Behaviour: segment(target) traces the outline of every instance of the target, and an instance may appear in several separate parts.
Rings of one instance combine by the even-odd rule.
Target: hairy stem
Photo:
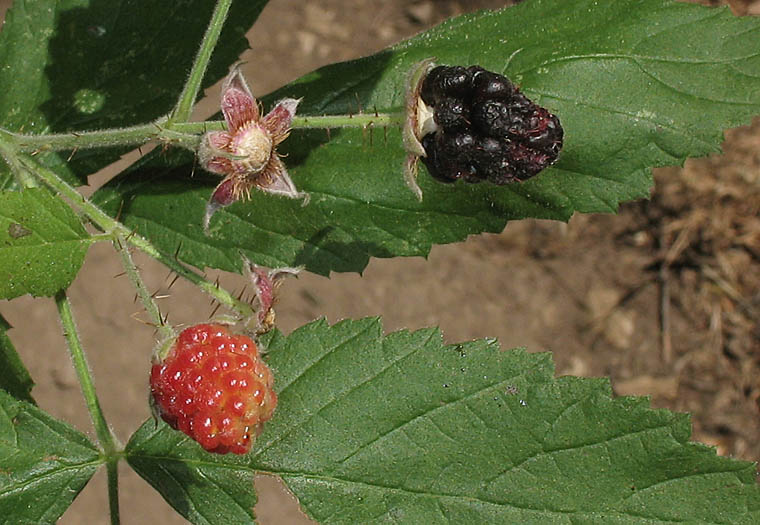
[[[402,127],[406,116],[402,111],[393,113],[361,113],[346,115],[323,115],[319,116],[309,115],[296,115],[293,119],[290,129],[316,129],[339,128],[360,128],[394,126]],[[171,124],[171,129],[180,134],[187,135],[204,133],[208,131],[226,130],[226,123],[222,121],[203,121],[201,122],[188,122]]]
[[[208,131],[226,130],[225,121],[182,122],[170,123],[161,118],[157,122],[126,128],[121,128],[92,131],[42,135],[26,135],[10,132],[0,129],[0,140],[13,145],[16,150],[34,153],[49,151],[60,151],[118,146],[137,146],[153,141],[181,147],[192,151],[196,150],[201,139],[200,135]],[[295,116],[291,129],[317,129],[358,127],[362,128],[396,126],[401,126],[403,122],[403,114],[360,114],[350,115]]]
[[[111,524],[119,524],[118,484],[117,471],[120,455],[117,445],[100,406],[89,366],[77,330],[70,301],[65,291],[61,291],[55,295],[55,299],[70,354],[95,431],[98,441],[102,448],[106,458],[108,477],[109,502],[111,513]]]
[[[370,114],[360,113],[359,114],[347,115],[302,116],[295,116],[292,123],[291,128],[296,129],[343,128],[359,127],[366,128],[371,127],[402,126],[405,118],[404,113],[374,113]]]
[[[196,149],[200,141],[200,136],[196,133],[187,133],[168,127],[162,119],[156,122],[132,127],[82,132],[72,132],[59,134],[37,135],[24,135],[0,130],[0,138],[9,143],[14,145],[18,150],[36,153],[48,151],[77,150],[116,146],[134,146],[153,141],[159,141],[165,144],[176,145],[192,150]]]
[[[116,461],[110,461],[106,462],[107,480],[109,505],[111,525],[120,525],[120,518],[118,494],[118,460]]]
[[[114,240],[114,245],[121,257],[123,266],[127,276],[135,288],[142,304],[152,323],[159,332],[159,341],[166,341],[174,338],[175,333],[171,326],[167,324],[161,314],[158,306],[154,300],[153,296],[146,287],[138,269],[135,264],[124,236],[117,234]]]
[[[18,154],[19,161],[25,168],[36,175],[46,184],[60,193],[79,209],[99,228],[110,235],[123,237],[127,243],[134,246],[163,264],[179,275],[190,281],[223,305],[239,314],[242,318],[249,318],[255,314],[250,305],[237,299],[222,287],[183,265],[174,257],[163,254],[151,243],[105,213],[83,196],[51,170],[41,165],[28,155]]]
[[[232,0],[219,0],[216,5],[202,42],[187,81],[180,96],[177,104],[170,118],[170,123],[177,122],[185,122],[189,119],[211,56],[221,33],[224,22],[229,12]]]
[[[91,374],[86,358],[76,327],[70,302],[65,291],[56,293],[55,299],[62,325],[64,329],[64,335],[67,341],[73,364],[78,377],[95,430],[98,439],[105,452],[109,455],[115,453],[117,449],[111,432],[107,424],[99,404]]]

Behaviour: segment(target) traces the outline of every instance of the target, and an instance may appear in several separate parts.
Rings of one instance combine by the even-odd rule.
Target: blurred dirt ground
[[[330,279],[306,274],[285,284],[278,308],[279,327],[286,332],[322,315],[332,321],[382,314],[386,331],[439,325],[448,342],[497,336],[505,348],[524,346],[533,351],[554,351],[558,375],[609,376],[617,395],[651,395],[653,406],[691,412],[695,439],[717,446],[718,453],[754,461],[760,460],[760,131],[760,119],[754,125],[727,132],[724,155],[688,161],[684,168],[656,169],[652,200],[622,205],[619,215],[577,215],[567,224],[538,221],[512,222],[503,234],[472,237],[465,243],[435,247],[428,258],[373,260],[363,275],[335,275]],[[242,59],[255,93],[261,95],[325,63],[366,55],[465,10],[499,7],[510,2],[488,1],[323,0],[309,3],[298,0],[272,0],[249,36],[252,48]],[[152,329],[144,324],[133,293],[110,246],[94,246],[70,293],[106,414],[118,437],[123,440],[149,415],[146,399],[149,351],[153,343]],[[57,322],[52,300],[24,298],[0,304],[0,311],[14,327],[10,334],[37,383],[33,394],[43,408],[93,435]],[[121,481],[122,523],[184,523],[139,477],[123,467]],[[288,494],[272,478],[260,478],[257,512],[261,523],[307,523]],[[161,305],[175,324],[204,321],[212,311],[207,298],[185,283],[177,282]],[[105,476],[101,473],[88,485],[60,523],[107,523]],[[171,279],[163,268],[145,257],[137,257],[150,287],[165,293]],[[730,4],[736,14],[760,14],[760,1],[735,1]],[[230,289],[242,289],[240,276],[208,272]],[[204,118],[215,111],[219,91],[213,91],[196,115]],[[107,179],[112,170],[90,179],[95,187]]]

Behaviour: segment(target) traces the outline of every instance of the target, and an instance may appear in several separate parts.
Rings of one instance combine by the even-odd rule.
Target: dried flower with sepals
[[[222,84],[221,107],[228,130],[207,132],[203,137],[198,152],[200,163],[206,170],[225,176],[214,191],[207,205],[203,223],[206,233],[211,218],[218,209],[244,198],[249,198],[251,188],[291,198],[304,198],[304,205],[308,203],[308,194],[298,191],[291,179],[284,164],[276,150],[277,146],[289,136],[291,124],[300,100],[289,98],[281,99],[270,112],[263,116],[258,102],[251,93],[238,65],[233,68]]]
[[[253,320],[253,326],[247,326],[258,335],[268,332],[274,327],[275,319],[274,305],[277,298],[277,291],[284,279],[289,276],[297,276],[304,267],[282,267],[272,269],[257,265],[242,255],[244,273],[253,287],[254,295],[252,305],[257,313]]]

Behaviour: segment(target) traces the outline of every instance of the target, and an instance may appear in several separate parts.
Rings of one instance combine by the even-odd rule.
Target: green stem
[[[161,120],[153,123],[126,128],[71,133],[40,135],[26,135],[0,130],[0,139],[15,146],[17,150],[35,153],[46,151],[58,151],[117,146],[132,146],[154,141],[182,147],[192,151],[196,150],[201,139],[200,135],[208,131],[226,130],[225,121],[182,122],[172,123]],[[292,123],[291,129],[317,129],[358,127],[363,128],[393,126],[401,126],[404,117],[402,113],[380,114],[331,115],[319,116],[296,116]]]
[[[12,167],[12,171],[20,187],[25,188],[34,188],[39,186],[39,182],[25,169],[21,169],[14,163],[9,163]]]
[[[112,523],[119,523],[118,491],[117,468],[120,455],[113,435],[106,421],[99,402],[84,350],[81,344],[74,319],[70,302],[65,290],[57,293],[55,299],[70,354],[95,431],[98,440],[105,454],[108,472],[109,498],[111,513]]]
[[[359,127],[366,128],[371,127],[402,126],[405,118],[404,113],[376,114],[369,114],[361,113],[352,115],[300,116],[296,115],[291,126],[292,129],[307,129],[344,128]]]
[[[316,116],[308,115],[304,116],[296,115],[291,123],[291,129],[315,129],[338,128],[360,128],[394,126],[402,126],[406,116],[402,111],[393,113],[362,113],[347,115],[326,115]],[[171,129],[180,134],[187,135],[204,133],[208,131],[226,130],[226,123],[222,121],[203,121],[201,122],[188,122],[171,124]]]
[[[152,295],[147,288],[134,262],[125,238],[121,235],[117,235],[114,241],[114,245],[121,258],[127,276],[134,286],[146,312],[159,333],[159,341],[165,341],[172,340],[176,334],[170,325],[166,324]]]
[[[15,145],[18,150],[35,153],[49,151],[73,150],[117,146],[127,146],[140,145],[154,140],[169,144],[177,145],[194,151],[201,140],[197,133],[185,133],[169,127],[162,120],[157,122],[133,127],[92,131],[42,135],[24,135],[0,130],[0,138],[9,143]]]
[[[169,121],[170,123],[179,122],[185,122],[189,119],[211,56],[221,33],[224,22],[229,12],[232,0],[219,0],[216,5],[189,76]]]
[[[31,188],[39,186],[39,183],[36,179],[19,161],[17,157],[17,153],[18,149],[8,142],[8,136],[11,134],[0,129],[0,156],[8,165],[16,181],[21,188]]]
[[[110,455],[116,453],[116,448],[112,434],[107,424],[98,401],[91,375],[83,348],[80,341],[74,320],[70,302],[65,291],[56,293],[55,300],[70,352],[73,364],[77,374],[95,430],[98,439],[106,454]]]
[[[17,154],[20,162],[25,168],[34,173],[46,184],[60,193],[83,212],[96,226],[108,234],[116,236],[121,236],[129,243],[163,264],[179,275],[196,285],[223,305],[236,312],[244,318],[253,316],[254,312],[250,305],[237,299],[216,283],[209,281],[204,277],[184,266],[175,258],[162,253],[150,242],[111,217],[89,201],[51,170],[43,166],[27,155]]]
[[[120,525],[120,518],[118,492],[118,460],[114,461],[109,461],[106,463],[107,479],[108,494],[111,524],[116,525]]]

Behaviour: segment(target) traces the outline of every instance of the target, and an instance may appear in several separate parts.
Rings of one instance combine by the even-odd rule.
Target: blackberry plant
[[[671,522],[751,524],[760,521],[760,498],[755,465],[716,455],[708,446],[690,442],[689,416],[651,409],[646,398],[613,398],[606,380],[554,376],[551,354],[501,349],[493,338],[445,345],[437,328],[384,334],[379,319],[311,322],[287,335],[276,328],[274,311],[280,278],[296,273],[361,272],[372,257],[427,255],[432,245],[461,241],[471,234],[502,231],[508,221],[531,217],[566,221],[574,213],[615,212],[619,203],[649,195],[652,169],[718,151],[723,129],[748,122],[760,109],[760,19],[735,17],[730,11],[664,0],[528,0],[513,8],[463,15],[370,57],[327,66],[256,100],[237,66],[245,38],[267,1],[130,1],[117,11],[86,0],[14,0],[0,36],[0,298],[53,297],[95,433],[91,437],[38,407],[24,358],[36,348],[14,348],[10,325],[0,316],[0,515],[5,523],[55,523],[98,469],[105,466],[111,523],[120,523],[118,465],[123,459],[192,524],[253,523],[254,477],[259,471],[281,477],[311,519],[326,523],[660,523]],[[121,445],[102,411],[68,292],[92,243],[111,243],[155,333],[155,341],[133,342],[129,348],[90,348],[89,352],[142,352],[145,422]],[[140,250],[212,298],[222,308],[178,335],[132,257]],[[150,142],[158,145],[87,198],[76,188],[123,153]],[[189,120],[200,90],[222,80],[221,114],[201,123]],[[244,274],[254,295],[236,295],[205,276],[206,267]],[[420,157],[432,177],[414,178]],[[383,140],[371,141],[372,131],[383,129]],[[148,416],[151,395],[157,415]]]

